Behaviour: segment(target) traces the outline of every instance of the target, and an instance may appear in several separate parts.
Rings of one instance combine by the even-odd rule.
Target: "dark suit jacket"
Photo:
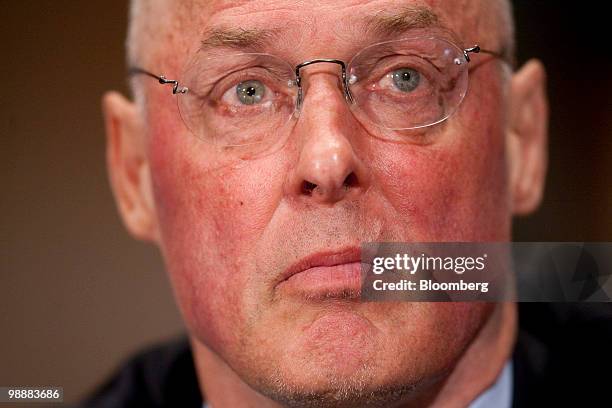
[[[514,374],[513,407],[612,407],[612,304],[557,304],[519,304],[519,334],[513,357]],[[185,337],[140,353],[129,361],[105,384],[83,403],[82,407],[97,408],[148,407],[171,407],[202,408],[202,398],[198,386],[190,348]]]

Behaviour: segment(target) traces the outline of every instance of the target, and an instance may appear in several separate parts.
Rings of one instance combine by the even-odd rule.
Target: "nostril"
[[[305,180],[302,184],[302,193],[306,195],[312,195],[312,194],[314,190],[317,186],[316,184],[306,181]]]
[[[347,191],[354,187],[358,187],[359,181],[355,173],[351,172],[350,174],[346,176],[341,186],[329,186],[329,189],[325,188],[327,185],[320,185],[304,180],[301,184],[301,194],[308,196],[312,196],[317,191],[319,195],[323,193],[323,191],[327,191],[332,195],[336,193],[340,192],[340,189]]]
[[[343,187],[346,189],[353,188],[351,187],[355,187],[358,185],[358,181],[357,177],[354,172],[351,172],[345,179],[343,183]]]

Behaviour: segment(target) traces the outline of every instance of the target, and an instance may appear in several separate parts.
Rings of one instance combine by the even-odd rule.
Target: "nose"
[[[369,172],[361,157],[357,154],[356,146],[369,138],[358,135],[363,131],[352,114],[343,95],[337,72],[319,69],[309,73],[308,84],[305,88],[304,101],[301,107],[299,119],[293,131],[298,148],[298,159],[288,178],[288,193],[303,200],[313,203],[332,205],[342,200],[358,196],[368,188]]]

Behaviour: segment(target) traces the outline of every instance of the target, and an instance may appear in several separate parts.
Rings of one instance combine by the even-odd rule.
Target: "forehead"
[[[236,16],[255,15],[259,13],[264,13],[270,17],[277,13],[300,15],[318,15],[324,17],[331,12],[335,16],[337,12],[345,13],[348,17],[352,14],[373,13],[388,11],[412,7],[418,7],[427,8],[442,14],[454,15],[461,12],[470,13],[472,8],[477,8],[479,1],[475,0],[361,0],[276,0],[247,0],[237,1],[219,0],[199,1],[191,1],[196,7],[207,12],[208,16],[212,18],[226,16]]]
[[[458,43],[480,41],[477,31],[478,23],[482,18],[478,0],[438,1],[382,0],[368,1],[360,0],[307,1],[285,0],[245,0],[241,1],[211,0],[188,2],[189,6],[183,8],[183,15],[193,27],[186,39],[192,49],[202,41],[210,45],[216,42],[239,42],[250,36],[255,37],[259,33],[268,35],[271,45],[289,50],[327,47],[336,50],[336,46],[356,44],[384,39],[386,32],[428,28],[445,31]]]

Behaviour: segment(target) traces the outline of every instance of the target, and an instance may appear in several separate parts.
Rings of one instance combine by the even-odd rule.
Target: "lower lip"
[[[353,262],[349,263],[330,266],[321,266],[313,267],[293,275],[278,285],[277,289],[285,295],[302,297],[311,300],[338,299],[358,299],[361,288],[361,262]]]

